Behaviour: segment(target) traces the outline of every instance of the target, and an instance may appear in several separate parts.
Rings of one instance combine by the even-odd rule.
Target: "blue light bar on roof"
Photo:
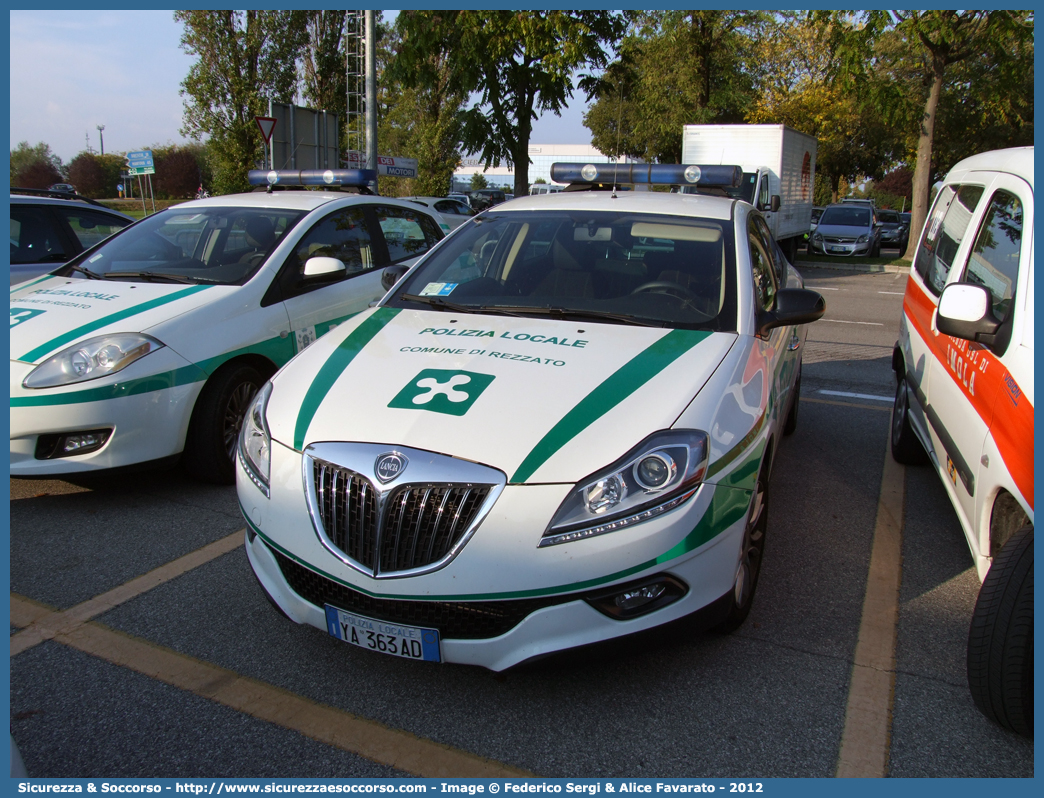
[[[356,169],[338,169],[334,170],[249,170],[248,175],[249,185],[310,186],[342,186],[365,187],[377,180],[376,170]]]
[[[739,187],[742,180],[742,169],[735,165],[656,164],[566,163],[554,163],[551,168],[551,179],[556,182],[575,184],[636,184],[717,186],[724,187]]]

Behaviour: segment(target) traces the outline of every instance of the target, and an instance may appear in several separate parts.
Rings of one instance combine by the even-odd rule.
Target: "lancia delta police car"
[[[982,586],[969,637],[968,672],[973,698],[987,716],[1012,730],[1032,735],[1032,681],[1034,462],[1034,408],[1033,147],[988,152],[960,161],[949,173],[935,199],[919,243],[904,298],[904,311],[893,361],[898,383],[892,420],[892,453],[899,462],[914,464],[929,459],[941,478],[965,534]]]
[[[330,190],[284,190],[225,196],[184,203],[149,217],[86,252],[50,274],[11,288],[10,468],[12,476],[29,477],[89,472],[178,457],[201,479],[231,483],[236,442],[243,411],[267,378],[310,342],[380,299],[392,282],[381,283],[386,265],[408,264],[443,238],[442,219],[409,202],[331,190],[338,185],[364,187],[374,175],[363,170],[250,173],[252,185],[316,185]]]
[[[248,411],[240,441],[237,482],[250,564],[269,599],[290,619],[328,631],[335,638],[395,657],[480,665],[497,671],[556,651],[616,638],[699,613],[701,622],[734,630],[750,611],[765,541],[770,467],[781,436],[796,426],[804,327],[824,313],[823,297],[805,289],[753,206],[726,197],[612,190],[612,183],[694,183],[707,192],[741,179],[738,166],[554,165],[555,180],[605,189],[522,198],[488,209],[448,237],[405,276],[377,307],[350,320],[297,357],[261,390]]]

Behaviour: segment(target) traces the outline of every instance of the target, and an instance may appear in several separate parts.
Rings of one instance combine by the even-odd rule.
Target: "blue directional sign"
[[[143,168],[154,169],[153,153],[150,149],[145,151],[136,151],[127,153],[126,158],[128,167],[135,169],[139,169]]]

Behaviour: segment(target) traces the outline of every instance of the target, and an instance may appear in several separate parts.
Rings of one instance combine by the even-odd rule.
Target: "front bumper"
[[[28,390],[21,386],[34,365],[11,360],[10,390],[10,474],[19,477],[36,477],[93,472],[153,461],[176,455],[182,450],[192,409],[203,384],[202,380],[178,384],[177,374],[182,374],[187,363],[165,347],[110,378],[90,381],[64,388]],[[87,454],[49,459],[36,459],[37,443],[40,435],[112,428],[112,434],[102,448]]]
[[[817,254],[832,256],[854,256],[867,255],[871,250],[871,242],[859,243],[845,243],[821,242],[812,241],[810,245],[813,251]]]
[[[267,499],[244,474],[240,464],[237,482],[241,508],[249,524],[246,547],[252,569],[269,597],[292,620],[327,630],[323,603],[336,601],[319,597],[339,594],[355,604],[341,608],[361,615],[417,626],[432,626],[395,613],[435,608],[480,609],[495,604],[512,618],[503,626],[488,632],[455,633],[441,628],[443,661],[501,670],[546,654],[633,634],[682,618],[709,606],[731,590],[735,581],[750,492],[737,488],[704,484],[691,499],[674,510],[633,527],[576,542],[538,549],[537,545],[547,523],[571,485],[508,485],[472,538],[452,561],[435,572],[413,577],[377,579],[346,566],[322,546],[310,520],[301,483],[300,454],[272,442],[272,499]],[[687,585],[686,595],[659,609],[625,620],[612,619],[584,599],[609,588],[658,574],[668,574]]]

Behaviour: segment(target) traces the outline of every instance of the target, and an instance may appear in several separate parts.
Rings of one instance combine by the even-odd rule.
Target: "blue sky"
[[[194,60],[179,47],[181,25],[173,20],[173,11],[118,10],[104,11],[11,11],[10,15],[11,35],[10,139],[12,148],[20,141],[45,142],[66,163],[86,148],[87,136],[96,152],[100,144],[96,125],[104,125],[105,151],[125,151],[168,142],[181,142],[182,102],[178,89]],[[579,91],[561,118],[548,113],[535,124],[531,141],[546,144],[590,144],[589,131],[583,127],[584,95]]]

